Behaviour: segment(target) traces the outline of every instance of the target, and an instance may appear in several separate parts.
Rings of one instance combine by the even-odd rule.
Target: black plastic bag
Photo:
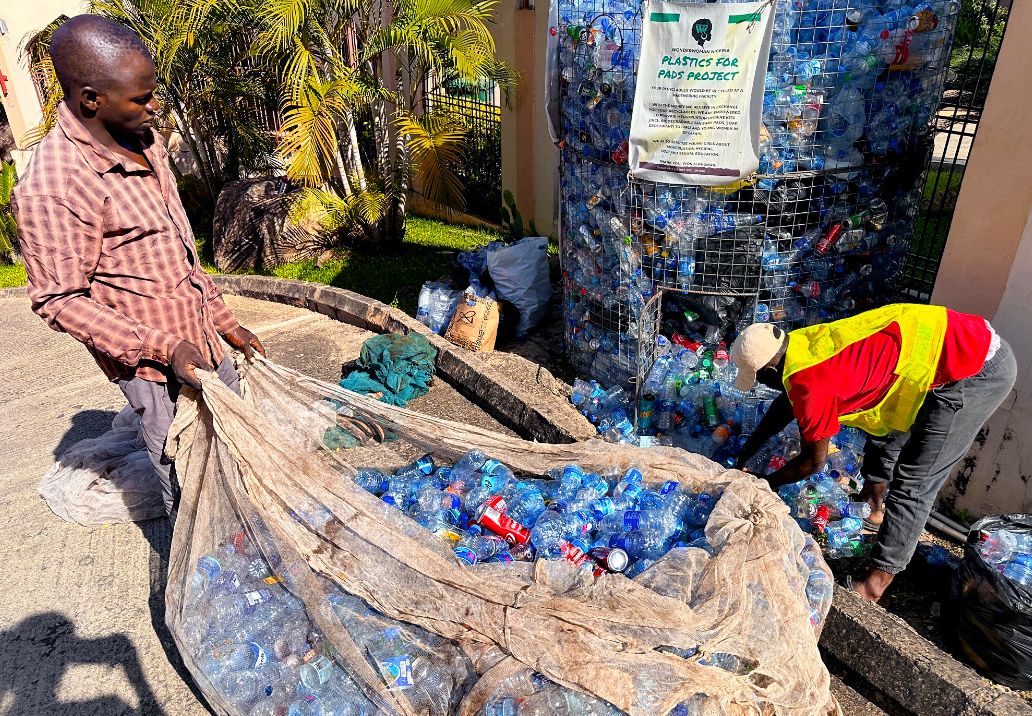
[[[965,557],[958,569],[951,588],[951,598],[955,628],[953,632],[959,655],[988,677],[999,683],[1018,690],[1032,689],[1032,588],[1023,586],[1007,578],[984,560],[977,549],[982,535],[1000,529],[1025,534],[1032,534],[1032,514],[1013,514],[986,517],[972,526],[965,549]]]

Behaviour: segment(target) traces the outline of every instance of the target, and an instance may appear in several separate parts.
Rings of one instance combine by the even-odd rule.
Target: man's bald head
[[[155,95],[157,84],[153,60],[138,35],[120,24],[96,15],[80,15],[69,20],[54,32],[51,44],[51,54],[58,79],[64,91],[64,104],[103,141],[117,143],[117,138],[133,134],[145,139],[149,138],[153,121],[160,107]]]
[[[50,50],[58,80],[67,97],[77,90],[87,86],[103,90],[123,81],[128,59],[136,60],[142,57],[151,62],[151,55],[141,39],[136,33],[121,24],[97,15],[84,14],[72,18],[60,26],[53,34]]]

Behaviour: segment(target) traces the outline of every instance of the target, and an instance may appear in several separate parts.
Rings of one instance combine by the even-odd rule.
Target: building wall
[[[29,72],[28,57],[19,51],[26,39],[63,14],[70,17],[85,12],[87,2],[83,0],[39,0],[23,1],[0,2],[0,17],[7,29],[0,37],[0,72],[6,77],[7,93],[0,92],[0,98],[5,108],[18,149],[26,150],[25,134],[42,120],[39,98]],[[19,165],[27,161],[27,154],[21,151],[14,156]]]
[[[537,8],[517,9],[517,0],[505,0],[496,8],[494,35],[496,40],[498,57],[508,62],[522,74],[522,80],[512,107],[502,106],[502,187],[513,192],[517,206],[526,221],[533,219],[539,234],[557,236],[558,151],[553,145],[547,129],[544,104],[545,78],[544,65],[546,40],[549,30],[547,0],[536,0]]]
[[[941,495],[963,515],[972,517],[1001,512],[1032,511],[1032,181],[1027,173],[1032,163],[1032,54],[1026,46],[1032,34],[1032,3],[1014,3],[990,90],[968,162],[944,256],[931,302],[985,316],[1011,345],[1017,358],[1019,373],[1016,388],[988,424],[977,442]]]

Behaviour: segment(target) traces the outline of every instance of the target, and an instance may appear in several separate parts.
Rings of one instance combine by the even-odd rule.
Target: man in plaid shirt
[[[15,190],[14,204],[33,309],[55,330],[66,332],[84,344],[107,377],[118,384],[142,420],[143,437],[160,478],[169,516],[175,518],[174,481],[163,448],[181,384],[200,387],[194,369],[216,370],[223,381],[235,389],[239,379],[220,338],[249,357],[264,350],[256,336],[240,325],[199,263],[194,238],[162,145],[151,125],[160,106],[154,94],[157,85],[153,60],[138,36],[127,28],[98,16],[80,14],[55,31],[50,49],[63,94],[57,125],[39,145],[27,171]]]

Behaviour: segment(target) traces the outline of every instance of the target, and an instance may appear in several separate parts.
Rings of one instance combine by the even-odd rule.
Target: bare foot
[[[887,492],[887,483],[881,482],[875,482],[867,481],[858,496],[859,499],[866,502],[871,507],[871,513],[867,519],[870,524],[880,527],[884,517],[884,506],[885,496]]]
[[[870,533],[877,534],[880,530],[881,525],[884,519],[884,509],[882,508],[876,509],[872,507],[871,513],[865,520],[864,531]]]
[[[876,603],[880,603],[884,596],[885,591],[894,579],[894,575],[877,569],[871,569],[865,577],[859,580],[854,580],[851,586],[852,590],[869,601]]]

